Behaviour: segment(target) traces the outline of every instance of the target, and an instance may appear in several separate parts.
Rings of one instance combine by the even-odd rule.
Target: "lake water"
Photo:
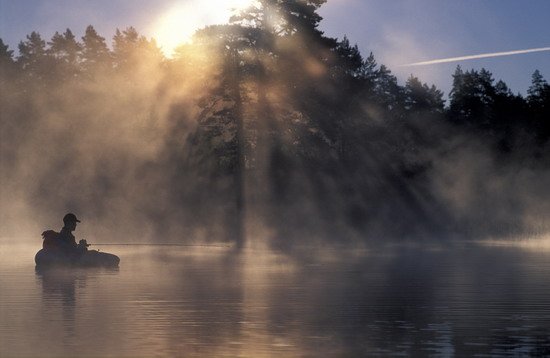
[[[550,250],[544,246],[454,244],[421,247],[407,245],[365,250],[336,250],[291,256],[261,250],[247,249],[238,254],[224,247],[103,247],[102,251],[113,252],[121,257],[120,269],[76,269],[69,271],[35,271],[33,259],[36,248],[0,245],[0,357],[90,356],[281,357],[438,356],[550,356]]]

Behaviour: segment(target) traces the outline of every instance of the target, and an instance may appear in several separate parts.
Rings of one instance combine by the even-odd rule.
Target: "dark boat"
[[[61,266],[90,267],[118,267],[120,260],[118,256],[108,253],[101,252],[94,250],[88,250],[75,254],[68,254],[62,250],[42,248],[44,249],[39,250],[35,256],[35,262],[38,267]]]

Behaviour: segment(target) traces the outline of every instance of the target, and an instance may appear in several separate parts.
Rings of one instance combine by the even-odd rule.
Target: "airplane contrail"
[[[410,66],[423,66],[444,63],[454,62],[486,58],[524,54],[538,52],[550,51],[550,47],[544,47],[542,48],[537,48],[520,50],[501,52],[489,53],[473,55],[457,57],[431,60],[427,61],[413,63],[400,65],[401,67]]]

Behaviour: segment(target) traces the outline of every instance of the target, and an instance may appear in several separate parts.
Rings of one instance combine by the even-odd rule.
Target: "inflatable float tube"
[[[60,250],[45,249],[39,250],[35,256],[35,262],[37,267],[62,266],[91,267],[118,267],[120,261],[119,257],[115,255],[94,250],[89,250],[77,255],[73,255],[67,254]]]

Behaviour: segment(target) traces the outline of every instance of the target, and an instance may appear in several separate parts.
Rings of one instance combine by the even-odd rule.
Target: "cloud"
[[[550,51],[550,47],[543,47],[541,48],[537,48],[511,51],[490,53],[481,54],[464,56],[441,59],[431,60],[419,62],[400,65],[401,67],[412,66],[424,66],[445,63],[462,61],[478,59],[487,58],[491,58],[505,56],[517,55],[530,53]]]

